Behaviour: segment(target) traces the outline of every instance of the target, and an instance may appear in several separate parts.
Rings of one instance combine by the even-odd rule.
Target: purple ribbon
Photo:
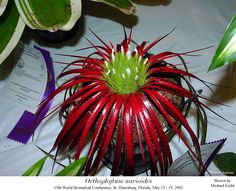
[[[7,137],[8,138],[24,144],[26,144],[34,133],[36,129],[42,121],[49,110],[52,103],[52,99],[43,109],[39,114],[40,108],[40,106],[37,110],[35,114],[31,113],[32,112],[25,111],[15,126],[12,130]],[[36,46],[34,46],[34,48],[40,51],[46,63],[48,76],[46,88],[42,99],[43,100],[51,94],[55,89],[55,78],[54,73],[51,56],[50,57],[50,52]],[[36,121],[37,118],[37,123]]]

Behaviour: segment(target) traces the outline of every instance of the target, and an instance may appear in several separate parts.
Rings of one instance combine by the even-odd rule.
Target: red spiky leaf
[[[41,111],[56,96],[62,91],[66,91],[64,103],[62,103],[48,114],[49,115],[59,109],[59,115],[63,127],[54,144],[53,149],[56,149],[56,156],[74,151],[73,158],[78,159],[80,156],[90,132],[92,133],[91,140],[89,143],[88,158],[85,166],[84,175],[95,174],[101,163],[109,154],[107,153],[111,143],[114,142],[115,148],[110,162],[112,163],[111,171],[111,175],[117,175],[122,172],[125,175],[135,175],[136,162],[134,151],[138,149],[143,171],[148,175],[149,167],[152,175],[167,175],[168,169],[172,163],[172,152],[169,145],[170,140],[167,136],[168,131],[172,131],[179,136],[188,149],[201,164],[200,147],[198,138],[194,131],[186,119],[186,112],[183,111],[185,102],[191,101],[199,108],[198,112],[204,113],[203,107],[210,109],[199,100],[205,98],[198,95],[196,91],[186,79],[191,78],[198,80],[206,85],[206,83],[193,74],[185,70],[178,69],[179,64],[170,64],[166,62],[167,59],[175,57],[185,64],[181,56],[193,53],[202,49],[195,50],[182,53],[166,52],[152,55],[147,52],[171,33],[160,37],[148,45],[148,41],[144,41],[133,50],[130,50],[130,46],[132,37],[132,29],[128,37],[124,29],[125,37],[121,44],[113,45],[112,42],[107,43],[91,30],[90,31],[95,35],[102,45],[96,45],[86,38],[94,50],[89,56],[69,55],[62,54],[62,56],[68,56],[78,59],[70,63],[56,62],[66,64],[66,67],[58,77],[58,79],[71,76],[71,78],[62,84],[47,98],[41,103]],[[133,83],[137,88],[127,93],[116,89],[117,82],[124,79],[123,87],[128,86],[128,81],[133,79]],[[180,129],[180,125],[185,129],[192,141],[192,144],[187,141]],[[177,80],[181,80],[186,83],[188,88],[183,87]],[[128,63],[137,65],[132,67],[128,65],[122,71],[122,66]],[[174,101],[173,96],[177,96],[179,101]],[[118,75],[115,79],[111,74]],[[112,68],[116,64],[121,66]],[[201,121],[207,117],[201,117]],[[165,122],[167,127],[162,126]],[[193,145],[196,149],[191,149]],[[73,69],[69,68],[73,65]],[[201,124],[207,124],[203,122]]]

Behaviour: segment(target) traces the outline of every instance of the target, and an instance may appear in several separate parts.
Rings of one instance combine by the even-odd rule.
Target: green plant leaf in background
[[[15,0],[15,3],[21,16],[25,22],[30,28],[34,29],[47,30],[53,32],[59,30],[70,30],[74,25],[81,15],[81,0],[25,0]]]
[[[67,31],[71,29],[75,24],[81,15],[81,8],[82,10],[81,0],[16,0],[0,0],[0,62],[0,66],[7,57],[8,57],[15,47],[19,41],[24,29],[26,23],[31,29],[47,30],[51,32],[54,32],[58,30],[63,30]],[[94,1],[101,2],[110,5],[119,9],[127,14],[133,14],[136,10],[136,5],[130,0],[91,0]]]
[[[0,0],[0,17],[4,12],[8,2],[8,0]]]
[[[24,21],[20,17],[16,7],[13,0],[12,0],[8,2],[6,9],[2,15],[0,17],[0,65],[2,64],[4,60],[8,57],[17,44],[23,32],[25,25]],[[2,5],[2,0],[1,3]]]
[[[47,158],[47,156],[44,157],[31,166],[23,175],[24,176],[39,176],[40,173],[44,165]]]
[[[231,176],[236,176],[236,154],[231,152],[227,152],[225,153],[217,154],[214,159],[214,163],[219,169],[220,170],[226,175]]]
[[[136,4],[135,4],[130,0],[91,0],[95,2],[99,2],[104,3],[117,8],[123,12],[127,14],[134,14],[136,11]]]
[[[87,160],[87,157],[83,157],[78,160],[75,160],[75,161],[66,167],[58,173],[57,172],[56,176],[78,176],[80,175]]]
[[[232,63],[236,61],[236,15],[235,15],[228,26],[224,34],[216,51],[210,66],[208,70],[212,70],[222,66],[225,65]]]

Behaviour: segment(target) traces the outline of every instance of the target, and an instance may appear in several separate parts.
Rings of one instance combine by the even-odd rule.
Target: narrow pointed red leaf
[[[107,58],[107,57],[105,53],[99,50],[99,48],[92,43],[88,38],[84,37],[97,51],[97,52],[105,61]]]
[[[156,40],[152,42],[149,46],[146,47],[143,51],[145,54],[147,52],[159,42],[171,34],[175,29],[176,28],[173,29],[168,33],[162,37],[157,38]]]
[[[89,29],[93,34],[94,35],[95,35],[98,40],[99,38],[99,40],[106,48],[106,52],[109,54],[111,54],[112,50],[99,36],[93,31],[89,28]]]
[[[140,104],[137,100],[136,96],[133,96],[136,94],[131,94],[130,97],[131,101],[132,100],[131,104],[134,115],[137,115],[137,117],[140,122],[141,127],[145,138],[145,142],[147,143],[150,155],[151,161],[151,162],[153,165],[156,173],[158,174],[158,169],[156,163],[156,161],[155,152],[153,148],[153,144],[150,136],[149,129],[148,131],[149,127],[147,124],[146,120],[144,118],[144,113],[143,115],[142,111],[139,106],[141,106],[138,104]]]
[[[63,128],[57,138],[54,144],[54,147],[58,147],[57,146],[60,142],[62,138],[70,129],[74,124],[81,114],[92,104],[103,95],[107,92],[99,92],[94,95],[87,101],[79,107],[79,109],[76,108],[79,106],[74,107],[70,114],[66,120]]]
[[[143,103],[146,105],[150,105],[145,107],[148,109],[150,117],[151,117],[154,124],[155,124],[154,128],[155,126],[157,133],[158,138],[159,136],[159,140],[161,145],[163,158],[164,160],[165,174],[167,174],[168,167],[172,164],[172,158],[171,151],[169,146],[169,142],[164,131],[162,126],[159,121],[156,114],[155,115],[156,111],[154,111],[152,107],[159,111],[159,108],[155,108],[154,106],[150,106],[151,103],[147,100],[145,98],[145,101]],[[144,93],[148,96],[155,102],[159,102],[149,89],[145,89]]]
[[[115,150],[114,159],[111,172],[111,176],[115,176],[119,175],[120,166],[121,166],[123,161],[121,161],[122,159],[122,154],[124,154],[122,150],[123,149],[124,139],[124,124],[123,120],[124,116],[124,106],[126,105],[127,97],[128,96],[124,96],[123,103],[121,107],[121,108],[118,121],[117,128],[117,137],[116,141]]]
[[[116,126],[117,121],[119,113],[119,111],[121,107],[123,101],[123,97],[119,96],[118,96],[116,101],[111,111],[109,121],[110,122],[106,128],[103,133],[104,137],[101,141],[101,144],[99,148],[99,152],[98,152],[96,157],[92,166],[92,168],[96,170],[98,167],[101,161],[105,154],[107,148],[109,144],[115,128]]]
[[[141,127],[140,123],[137,116],[138,115],[134,115],[133,117],[136,130],[136,132],[138,140],[140,151],[144,167],[147,177],[148,175],[148,170],[147,161],[144,154],[145,152],[143,147],[143,143],[144,144],[142,140],[143,134],[141,130],[140,131]]]
[[[182,112],[177,109],[176,106],[175,106],[162,95],[159,93],[155,91],[152,91],[155,96],[163,103],[161,104],[158,102],[154,102],[156,103],[168,122],[178,135],[187,147],[191,153],[197,160],[201,161],[200,152],[200,146],[197,138],[195,134],[189,125],[187,121],[183,115]],[[196,148],[197,156],[195,153],[192,149],[191,147],[184,137],[173,122],[170,118],[167,112],[167,110],[176,120],[181,122],[181,123],[185,128],[191,137],[192,140],[195,148]],[[165,106],[165,108],[161,105],[164,104]]]
[[[85,140],[88,135],[89,132],[92,127],[93,124],[100,111],[101,111],[103,107],[107,102],[110,97],[109,93],[108,95],[103,96],[103,99],[99,100],[96,104],[96,106],[93,111],[91,111],[90,117],[89,117],[87,122],[85,126],[85,128],[84,128],[79,141],[78,144],[77,150],[75,155],[75,159],[78,159],[80,156],[80,154],[82,150],[84,143]]]
[[[136,47],[137,51],[140,56],[144,56],[145,52],[143,51],[145,46],[147,43],[147,41],[145,41],[141,43],[142,44]]]
[[[130,104],[128,100],[124,107],[124,130],[125,134],[126,152],[126,170],[125,168],[126,175],[134,175],[134,141],[133,137],[134,131],[133,124],[133,120],[132,116],[133,114],[131,109],[132,109]],[[129,100],[129,98],[127,99]]]
[[[165,175],[165,171],[167,174],[168,165],[168,161],[165,165],[163,161],[164,160],[166,159],[165,155],[161,149],[160,142],[161,144],[161,140],[160,139],[158,140],[159,136],[158,138],[157,131],[159,135],[159,132],[162,131],[162,127],[159,121],[157,120],[153,121],[153,119],[150,113],[155,113],[155,111],[151,110],[150,105],[146,103],[145,105],[144,102],[150,102],[146,100],[145,100],[144,96],[140,94],[136,94],[140,104],[140,109],[141,109],[144,116],[145,122],[148,126],[149,131],[151,139],[153,143],[155,150],[157,154],[160,167],[160,171],[161,175]],[[157,132],[155,130],[156,128]],[[152,112],[149,112],[150,111]]]
[[[88,159],[85,168],[85,175],[87,175],[91,169],[90,170],[91,165],[95,152],[96,151],[99,144],[101,140],[101,134],[104,129],[105,125],[104,125],[110,113],[112,107],[116,99],[116,96],[114,95],[112,95],[111,98],[104,108],[102,112],[100,117],[95,125],[93,136],[91,142],[91,144],[88,153]]]

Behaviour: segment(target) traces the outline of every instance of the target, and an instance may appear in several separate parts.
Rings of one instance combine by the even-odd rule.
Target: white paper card
[[[46,87],[47,77],[47,69],[41,53],[29,46],[22,44],[24,43],[19,43],[16,50],[15,56],[16,60],[16,64],[10,77],[10,79],[7,84],[4,92],[4,96],[12,101],[19,106],[28,111],[32,113],[35,113],[39,104],[42,100],[43,93]]]
[[[192,156],[189,151],[188,151],[174,161],[169,170],[168,173],[169,176],[199,176],[200,172],[199,171],[199,163],[196,158]],[[201,153],[202,161],[205,167],[207,167],[212,160],[214,156],[218,151],[223,144],[225,140],[225,139],[222,140],[206,144],[201,146]]]

